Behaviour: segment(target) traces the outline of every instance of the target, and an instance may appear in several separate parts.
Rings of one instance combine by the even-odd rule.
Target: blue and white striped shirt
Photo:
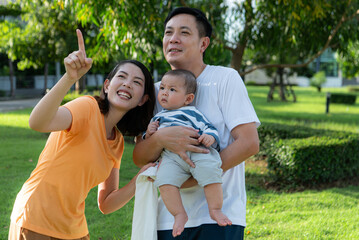
[[[183,126],[192,127],[197,130],[199,130],[199,134],[201,135],[204,133],[210,135],[214,137],[216,142],[211,146],[219,151],[219,138],[217,130],[207,119],[202,113],[193,106],[185,106],[178,109],[172,110],[168,110],[164,109],[158,113],[152,118],[151,122],[158,121],[159,123],[159,129],[164,127],[175,126]]]

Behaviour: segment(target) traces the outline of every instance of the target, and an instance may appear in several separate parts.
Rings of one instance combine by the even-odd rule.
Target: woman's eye
[[[135,84],[140,85],[142,85],[142,82],[140,81],[135,81],[134,80]]]

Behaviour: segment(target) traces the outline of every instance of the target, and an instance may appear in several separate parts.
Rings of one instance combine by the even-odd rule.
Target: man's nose
[[[180,39],[177,33],[173,33],[171,37],[170,38],[170,43],[176,43],[180,42]]]

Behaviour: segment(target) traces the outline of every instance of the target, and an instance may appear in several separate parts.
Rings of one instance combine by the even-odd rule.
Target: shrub
[[[325,136],[340,137],[346,134],[341,132],[335,131],[328,131],[301,126],[286,125],[282,124],[270,123],[263,123],[258,129],[258,133],[260,141],[260,149],[259,153],[254,157],[258,159],[268,155],[271,150],[271,146],[273,142],[277,142],[281,139],[296,139],[307,138],[313,136]]]
[[[350,86],[349,88],[348,86],[348,91],[351,92],[359,92],[359,86]]]
[[[283,183],[302,185],[314,185],[322,183],[330,182],[355,176],[359,176],[359,139],[358,135],[350,135],[350,136],[334,138],[327,136],[317,136],[301,139],[286,139],[271,143],[271,150],[268,159],[268,168],[276,181]]]
[[[332,93],[330,97],[330,103],[334,103],[351,104],[355,104],[356,100],[356,95],[352,94],[334,93]]]
[[[79,93],[78,91],[74,91],[69,93],[64,97],[64,98],[61,103],[61,105],[66,104],[66,103],[71,101],[81,96],[86,95],[85,91],[84,93]]]
[[[2,90],[0,90],[0,97],[5,97],[6,95],[6,91]]]
[[[316,73],[315,73],[313,77],[311,78],[310,79],[310,85],[317,88],[318,92],[322,91],[321,90],[322,83],[323,84],[327,81],[326,78],[325,73],[324,71],[320,71]]]
[[[87,93],[88,92],[100,91],[102,87],[103,86],[87,86],[86,89]]]

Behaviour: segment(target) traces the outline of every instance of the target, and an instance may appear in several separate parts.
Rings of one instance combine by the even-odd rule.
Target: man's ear
[[[189,93],[188,95],[187,93],[185,104],[188,105],[191,103],[192,103],[192,102],[194,99],[194,94],[193,93]]]
[[[146,103],[149,98],[149,95],[147,94],[145,94],[142,98],[139,104],[137,105],[140,106],[141,106]]]
[[[201,41],[201,53],[205,52],[205,51],[209,45],[210,43],[210,38],[206,36],[207,37],[203,37]]]

